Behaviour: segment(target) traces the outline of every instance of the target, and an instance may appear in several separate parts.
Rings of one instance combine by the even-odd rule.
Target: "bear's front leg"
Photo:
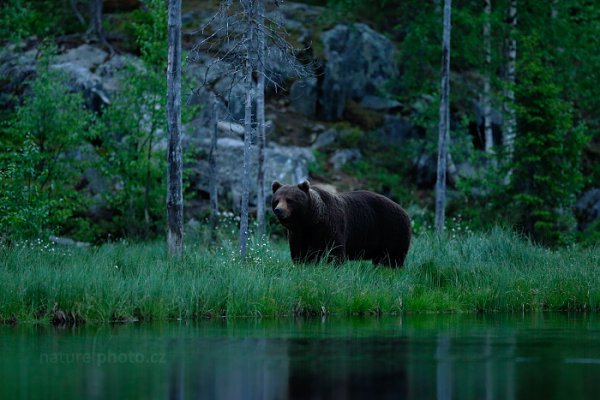
[[[289,240],[290,252],[291,258],[294,264],[302,263],[306,262],[307,257],[308,253],[306,246],[301,236],[290,231],[289,234]]]

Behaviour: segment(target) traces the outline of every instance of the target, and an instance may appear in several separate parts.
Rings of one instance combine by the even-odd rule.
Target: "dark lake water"
[[[58,398],[63,399],[332,399],[355,398],[430,399],[600,399],[600,321],[596,315],[530,314],[522,315],[411,315],[395,318],[242,320],[101,325],[62,328],[34,325],[0,326],[0,399]]]

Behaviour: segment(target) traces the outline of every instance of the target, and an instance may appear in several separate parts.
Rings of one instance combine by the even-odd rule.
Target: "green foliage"
[[[56,7],[56,0],[11,0],[0,4],[0,40],[7,40],[16,41],[34,35],[43,38],[60,35],[73,30],[76,26],[76,21],[72,12],[66,8]]]
[[[167,36],[168,11],[167,4],[164,0],[143,0],[145,7],[132,13],[132,17],[133,21],[131,25],[143,59],[149,64],[163,68],[166,64],[167,58],[167,49],[168,45]]]
[[[384,143],[373,133],[360,136],[360,143],[359,147],[363,156],[360,160],[344,165],[343,170],[347,173],[354,176],[360,180],[365,189],[385,194],[401,204],[407,204],[412,196],[414,188],[408,181],[407,177],[409,174],[410,162],[410,158],[408,157],[410,146],[401,148],[397,146]]]
[[[511,176],[510,195],[513,200],[518,224],[536,239],[544,243],[553,244],[568,242],[567,230],[574,225],[574,218],[570,208],[583,184],[580,162],[582,151],[588,139],[582,126],[573,127],[572,113],[570,105],[560,98],[560,88],[554,81],[549,61],[536,51],[540,41],[532,37],[522,40],[521,52],[522,56],[518,68],[519,84],[516,89],[517,99],[517,121],[519,130],[516,140],[513,168]]]
[[[150,66],[148,68],[129,66],[122,78],[122,89],[114,95],[109,106],[103,110],[99,138],[102,143],[98,151],[102,161],[100,165],[106,180],[112,182],[112,189],[102,194],[114,216],[110,225],[103,227],[101,234],[116,237],[148,237],[157,233],[163,225],[166,188],[165,184],[166,154],[160,146],[160,134],[166,132],[166,123],[164,105],[166,86],[163,76]]]
[[[5,128],[0,140],[2,148],[7,150],[0,155],[0,231],[8,237],[12,238],[37,236],[46,231],[67,230],[77,224],[77,213],[82,210],[84,199],[75,188],[84,166],[79,145],[83,143],[94,123],[94,115],[85,109],[83,100],[80,94],[70,93],[66,86],[65,77],[57,71],[48,68],[49,57],[44,57],[38,65],[38,76],[31,84],[31,92],[25,99],[23,105],[19,106]]]

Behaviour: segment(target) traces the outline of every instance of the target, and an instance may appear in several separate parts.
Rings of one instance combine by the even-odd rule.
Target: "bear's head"
[[[272,209],[281,224],[287,228],[292,229],[304,223],[309,215],[311,202],[310,191],[310,183],[305,181],[297,185],[284,185],[275,180],[272,185],[273,196],[272,199]]]

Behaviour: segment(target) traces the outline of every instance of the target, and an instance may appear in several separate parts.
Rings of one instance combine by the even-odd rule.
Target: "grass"
[[[242,260],[236,256],[236,242],[224,241],[220,247],[208,250],[197,243],[187,247],[185,257],[178,261],[168,261],[163,242],[135,244],[117,243],[86,249],[59,248],[38,241],[0,247],[0,321],[51,321],[55,322],[189,319],[205,317],[269,317],[303,315],[382,315],[429,312],[512,312],[553,310],[572,311],[600,311],[600,247],[572,247],[554,250],[538,247],[509,232],[494,229],[485,234],[477,233],[442,240],[432,235],[421,235],[414,239],[405,268],[395,270],[373,266],[367,262],[350,262],[336,268],[326,264],[294,266],[290,261],[286,243],[251,243],[248,259]]]

